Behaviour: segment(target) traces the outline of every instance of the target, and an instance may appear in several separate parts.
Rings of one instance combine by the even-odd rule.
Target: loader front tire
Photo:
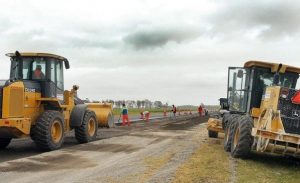
[[[250,153],[252,144],[253,142],[253,138],[251,134],[251,133],[253,126],[253,122],[252,118],[247,116],[242,116],[236,124],[233,131],[234,131],[231,146],[231,156],[235,158],[244,158],[248,157],[249,153]]]
[[[45,111],[37,120],[36,123],[32,128],[31,138],[32,138],[38,147],[40,149],[44,151],[50,151],[58,149],[62,146],[64,139],[64,121],[62,113],[58,111],[48,110],[49,111]]]
[[[213,131],[209,130],[208,131],[208,136],[211,138],[218,138],[218,132]]]
[[[13,138],[0,138],[0,150],[5,149],[10,143],[12,139]]]
[[[75,136],[78,142],[81,143],[87,143],[96,139],[98,127],[98,124],[95,112],[94,111],[86,110],[81,126],[75,128]]]

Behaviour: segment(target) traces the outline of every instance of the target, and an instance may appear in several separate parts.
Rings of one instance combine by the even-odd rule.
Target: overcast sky
[[[80,87],[79,92],[80,97],[100,100],[105,99],[142,99],[159,100],[173,104],[217,104],[220,97],[226,97],[227,73],[227,66],[242,66],[246,60],[259,60],[276,61],[300,67],[299,33],[300,27],[300,1],[255,0],[249,1],[232,1],[228,0],[216,1],[184,0],[180,1],[170,0],[128,0],[124,1],[110,0],[80,0],[51,0],[47,1],[35,0],[0,0],[0,59],[0,79],[7,79],[9,75],[9,63],[5,53],[16,51],[49,52],[63,56],[69,59],[71,68],[65,72],[65,83],[66,89],[77,83]]]

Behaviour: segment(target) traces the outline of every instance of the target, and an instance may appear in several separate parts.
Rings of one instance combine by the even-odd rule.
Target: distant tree
[[[110,100],[112,99],[109,100],[107,101],[113,105],[114,105],[114,100]]]
[[[163,105],[161,101],[155,101],[154,103],[154,107],[157,108],[161,108]]]
[[[139,100],[138,99],[136,103],[138,108],[142,107],[141,106],[141,101]]]
[[[145,108],[145,100],[142,100],[141,103],[142,108]]]
[[[118,100],[119,101],[115,101],[115,104],[117,108],[120,108],[121,106],[122,101]]]

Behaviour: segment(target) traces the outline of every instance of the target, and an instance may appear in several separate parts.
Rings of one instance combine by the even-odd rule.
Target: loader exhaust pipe
[[[17,66],[18,71],[18,75],[17,77],[19,78],[16,78],[22,80],[23,78],[23,60],[21,54],[17,51],[16,50],[15,55],[16,59],[18,67]]]

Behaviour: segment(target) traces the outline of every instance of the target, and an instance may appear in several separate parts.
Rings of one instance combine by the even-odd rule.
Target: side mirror
[[[244,71],[242,70],[238,70],[237,77],[239,78],[243,78],[244,74]]]
[[[79,87],[78,85],[73,85],[73,90],[76,91],[80,88]]]

